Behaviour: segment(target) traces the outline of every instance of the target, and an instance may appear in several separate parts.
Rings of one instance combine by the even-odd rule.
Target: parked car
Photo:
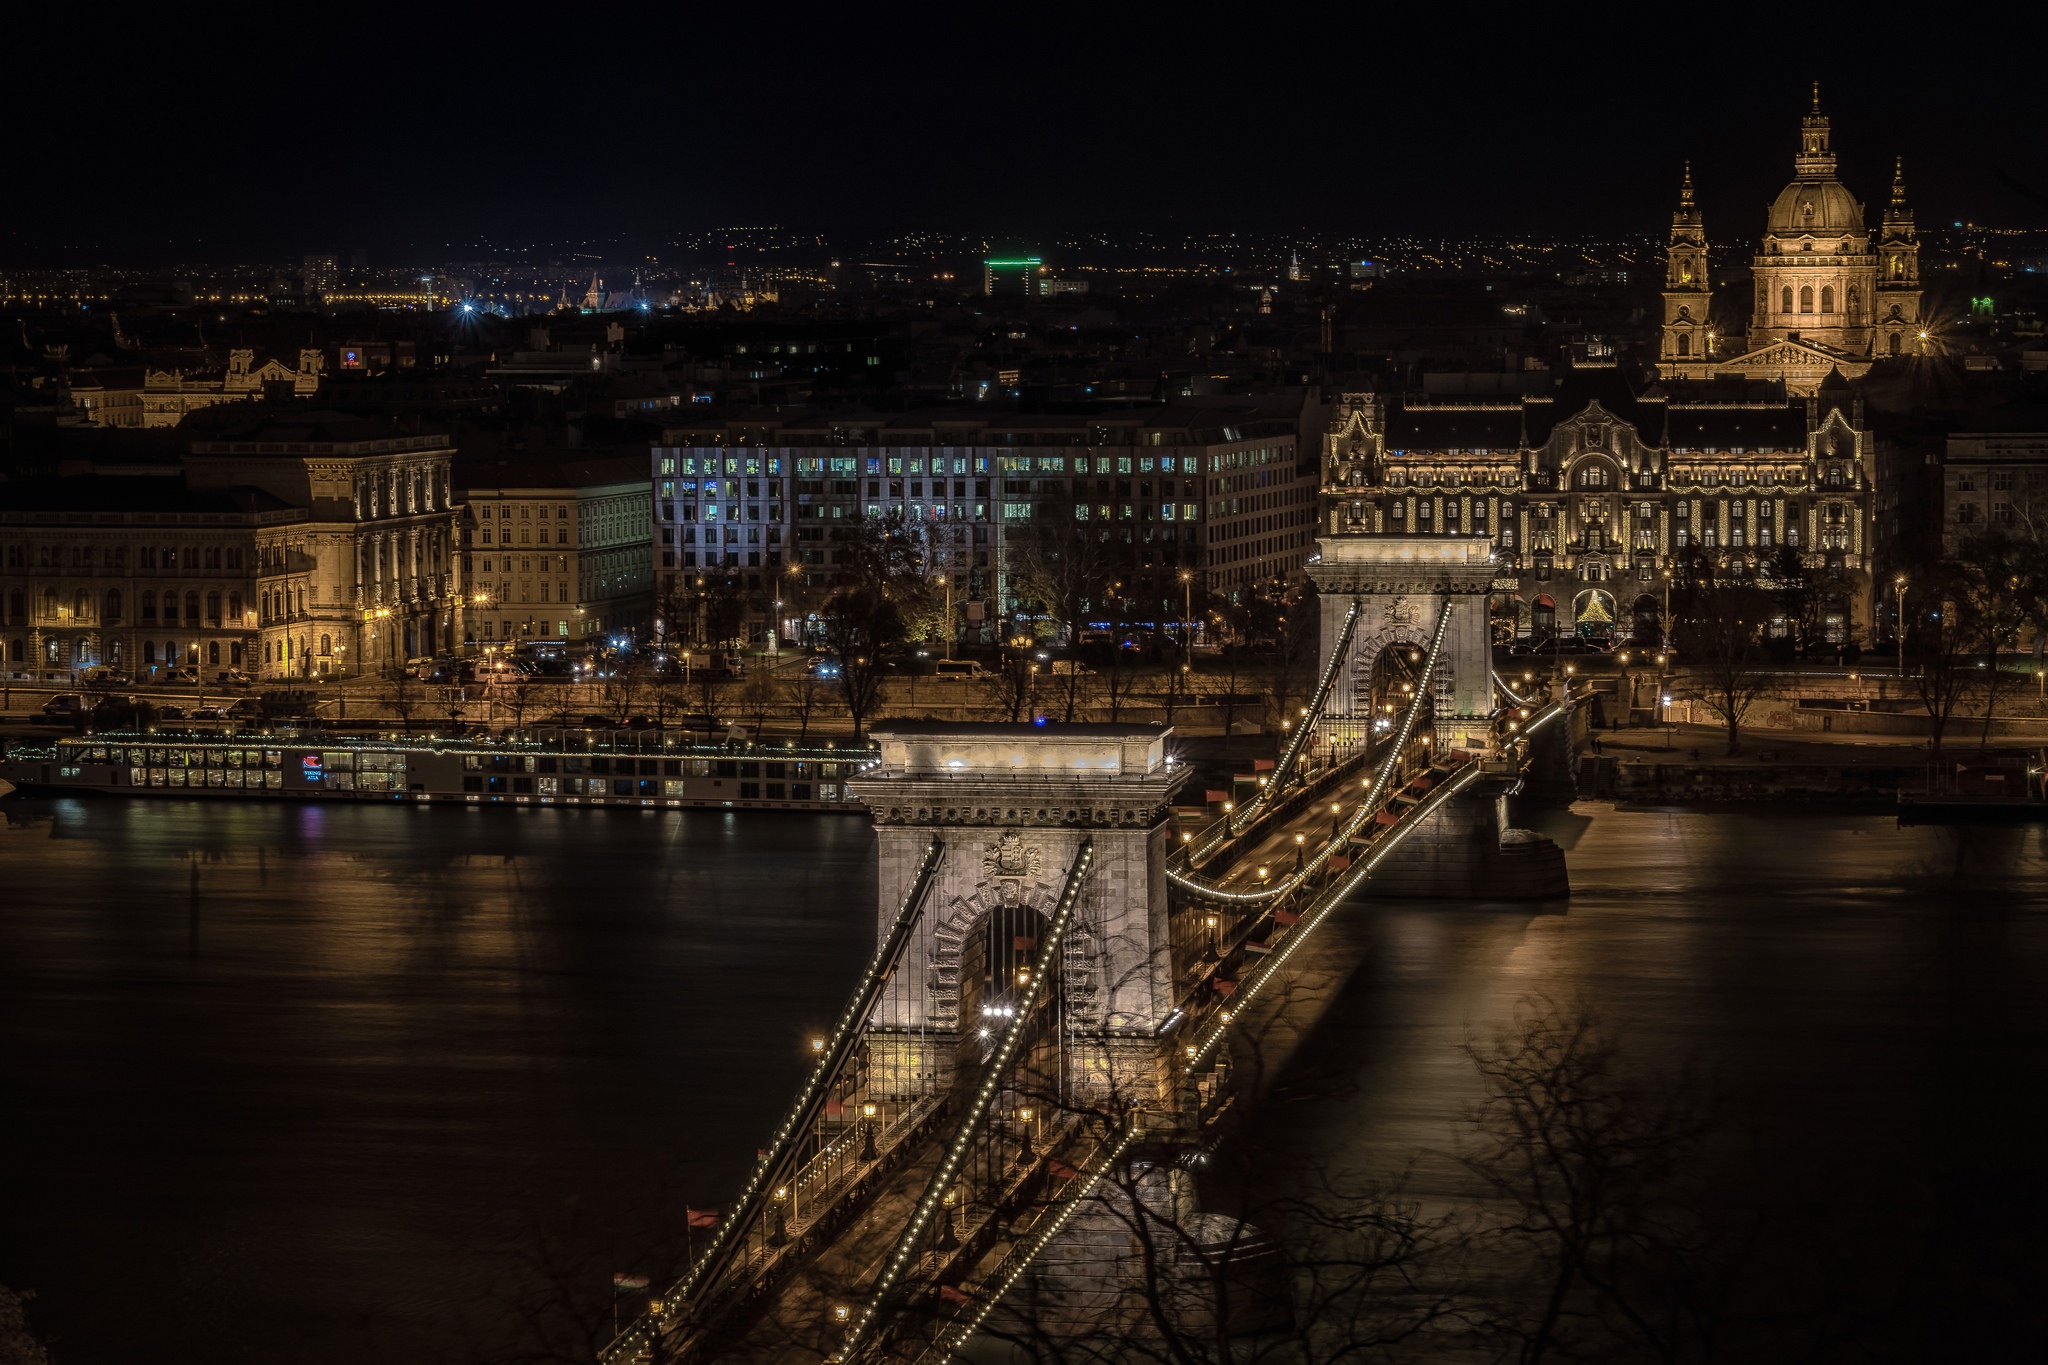
[[[941,660],[933,665],[934,676],[974,678],[982,675],[984,670],[978,662],[971,660]]]
[[[74,692],[54,696],[47,701],[42,708],[43,714],[47,716],[66,718],[81,713],[86,709],[82,697]]]
[[[217,671],[215,681],[217,685],[234,688],[242,688],[251,685],[252,680],[249,676],[239,670],[231,669]]]
[[[807,661],[806,671],[819,678],[838,678],[842,670],[838,660],[829,656],[817,656]]]

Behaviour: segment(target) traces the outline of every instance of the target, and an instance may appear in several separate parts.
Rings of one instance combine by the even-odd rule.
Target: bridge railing
[[[1335,645],[1326,663],[1306,713],[1298,726],[1290,726],[1290,739],[1266,785],[1249,801],[1226,819],[1226,827],[1233,835],[1250,826],[1265,802],[1277,796],[1286,783],[1310,736],[1349,654],[1349,644],[1363,611],[1363,599],[1354,598]]]
[[[1247,905],[1273,901],[1290,894],[1321,873],[1328,861],[1365,822],[1375,817],[1388,796],[1389,784],[1400,768],[1425,708],[1430,706],[1430,685],[1437,667],[1452,614],[1452,604],[1446,603],[1440,612],[1414,691],[1376,775],[1367,785],[1366,794],[1349,821],[1295,871],[1261,887],[1242,891],[1225,889],[1218,881],[1192,872],[1183,864],[1169,859],[1165,870],[1172,887],[1200,898],[1222,904]]]
[[[1478,753],[1455,751],[1437,758],[1426,771],[1433,780],[1425,786],[1404,777],[1391,798],[1404,806],[1392,824],[1353,825],[1340,842],[1356,852],[1348,866],[1328,867],[1318,883],[1297,882],[1294,893],[1266,904],[1219,947],[1216,960],[1190,982],[1161,1036],[1180,1034],[1190,1041],[1176,1049],[1170,1066],[1183,1093],[1194,1074],[1206,1065],[1247,1007],[1266,989],[1332,912],[1363,886],[1378,866],[1445,805],[1491,772],[1495,765]],[[1047,1202],[1020,1240],[985,1274],[962,1283],[964,1301],[916,1359],[917,1365],[938,1365],[963,1348],[1021,1276],[1067,1224],[1102,1179],[1142,1133],[1143,1113],[1133,1113],[1099,1139],[1061,1195]],[[1493,754],[1508,752],[1564,713],[1560,703],[1519,703],[1496,712]],[[1213,979],[1227,969],[1237,973],[1236,989],[1226,999],[1210,988]],[[1204,1106],[1199,1121],[1204,1127],[1220,1115],[1224,1106]]]
[[[701,1325],[702,1315],[691,1312],[694,1303],[724,1298],[715,1292],[736,1263],[749,1259],[747,1232],[764,1221],[784,1225],[788,1216],[773,1192],[788,1189],[788,1181],[804,1160],[804,1147],[833,1098],[837,1082],[854,1066],[865,1035],[865,1026],[912,937],[944,856],[944,842],[934,839],[926,848],[887,933],[854,990],[815,1066],[733,1207],[720,1222],[704,1252],[679,1281],[664,1292],[650,1312],[638,1318],[598,1355],[603,1365],[621,1365],[635,1359],[665,1333],[685,1326],[685,1314]]]
[[[919,1247],[928,1227],[939,1217],[946,1196],[982,1136],[982,1128],[1030,1032],[1037,1026],[1053,972],[1034,974],[1028,1004],[1008,1020],[1001,1037],[970,1094],[938,1166],[883,1265],[866,1306],[852,1322],[838,1357],[852,1363],[879,1340],[885,1340],[901,1306],[899,1291],[919,1260]],[[1050,916],[1039,949],[1045,962],[1059,962],[1061,947],[1072,924],[1079,897],[1094,864],[1093,840],[1084,836]]]

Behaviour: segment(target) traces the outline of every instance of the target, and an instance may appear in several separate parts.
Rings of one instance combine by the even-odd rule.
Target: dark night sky
[[[167,7],[130,17],[87,5],[10,20],[19,171],[0,255],[22,260],[85,243],[103,258],[252,257],[354,247],[430,258],[447,241],[608,238],[655,243],[682,229],[767,221],[837,233],[917,226],[1022,234],[1090,224],[1181,231],[1283,228],[1342,233],[1661,233],[1685,157],[1691,156],[1713,238],[1753,237],[1766,202],[1786,178],[1810,79],[1820,78],[1848,185],[1867,201],[1882,200],[1893,153],[1903,153],[1921,223],[1964,218],[2006,226],[2048,226],[2048,105],[2039,58],[2042,22],[2021,9],[1870,6],[1684,7],[1692,29],[1680,32],[1648,5],[1612,14],[1560,6],[1511,22],[1492,6],[1419,5],[1398,21],[1370,4],[1324,14],[1282,5],[1119,7],[691,6],[635,10],[623,4],[432,11],[419,6]]]

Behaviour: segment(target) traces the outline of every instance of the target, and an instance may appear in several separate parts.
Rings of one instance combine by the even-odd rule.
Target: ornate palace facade
[[[1320,535],[1331,539],[1375,535],[1474,537],[1490,539],[1497,560],[1490,605],[1496,641],[1548,638],[1557,630],[1593,635],[1658,639],[1670,567],[1697,546],[1727,565],[1759,566],[1791,547],[1824,584],[1822,622],[1831,639],[1867,633],[1871,626],[1870,546],[1874,455],[1858,401],[1838,377],[1807,398],[1771,397],[1776,385],[1720,385],[1681,401],[1656,389],[1634,394],[1618,369],[1583,368],[1567,372],[1553,391],[1509,401],[1451,401],[1345,394],[1325,441]]]
[[[1917,239],[1900,169],[1896,170],[1890,202],[1874,234],[1869,228],[1864,207],[1837,178],[1829,120],[1820,112],[1817,86],[1812,110],[1803,122],[1794,179],[1773,201],[1751,270],[1754,288],[1751,318],[1742,342],[1715,334],[1708,316],[1712,299],[1705,232],[1688,168],[1669,239],[1659,371],[1667,378],[1705,379],[1729,375],[1780,380],[1795,394],[1813,394],[1831,371],[1858,378],[1878,359],[1916,354],[1924,343]]]

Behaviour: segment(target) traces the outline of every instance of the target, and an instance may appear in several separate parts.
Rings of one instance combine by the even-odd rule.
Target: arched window
[[[1690,336],[1682,334],[1676,340],[1676,354],[1681,357],[1687,357],[1690,353]]]
[[[25,661],[25,645],[23,639],[15,638],[10,642],[8,652],[9,662],[20,663]]]
[[[266,640],[263,647],[263,661],[267,664],[272,662],[272,644]]]
[[[217,626],[221,623],[222,595],[216,590],[208,593],[206,599],[206,614],[209,622]]]
[[[22,589],[13,589],[9,595],[9,616],[11,620],[20,621],[26,617],[25,594]]]
[[[210,641],[207,645],[207,662],[211,665],[218,665],[220,661],[220,647],[218,641]]]
[[[319,641],[319,654],[324,657],[332,656],[332,643],[330,635],[322,634]]]
[[[1782,306],[1781,311],[1788,314],[1792,312],[1794,307],[1792,288],[1788,285],[1782,291]]]
[[[231,592],[228,598],[228,617],[237,625],[241,624],[243,615],[242,598],[240,592]]]
[[[1851,286],[1847,289],[1845,311],[1849,321],[1853,324],[1857,321],[1860,315],[1860,299],[1858,290],[1855,286]]]
[[[1814,302],[1812,286],[1801,286],[1799,293],[1799,313],[1808,314],[1812,313]]]
[[[196,624],[200,618],[200,601],[198,592],[194,590],[188,590],[185,595],[185,618],[188,623]]]
[[[1895,332],[1889,335],[1888,348],[1889,354],[1894,357],[1901,355],[1902,349],[1902,339],[1901,334]]]
[[[82,621],[90,615],[90,600],[89,593],[84,589],[79,589],[74,593],[73,610],[74,618]]]
[[[1832,314],[1835,310],[1835,299],[1833,285],[1824,285],[1821,290],[1820,300],[1821,304],[1820,311],[1824,314]]]
[[[109,589],[105,595],[103,611],[103,622],[114,623],[121,621],[123,614],[123,599],[119,589]]]
[[[163,618],[166,623],[175,623],[178,618],[177,604],[178,600],[176,592],[172,590],[166,590],[163,594],[162,600],[163,606]]]
[[[140,603],[140,617],[143,622],[154,622],[157,614],[156,595],[153,590],[146,590],[141,594]]]

